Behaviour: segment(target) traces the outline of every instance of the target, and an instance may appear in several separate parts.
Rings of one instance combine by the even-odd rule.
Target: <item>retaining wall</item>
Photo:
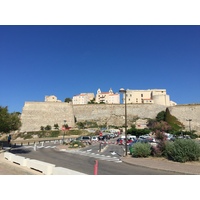
[[[54,124],[58,124],[61,127],[63,124],[65,119],[67,124],[71,127],[75,127],[75,122],[88,121],[94,121],[102,125],[102,124],[122,126],[125,120],[124,117],[124,104],[97,104],[75,105],[70,104],[72,103],[56,102],[25,102],[22,113],[21,118],[22,123],[21,132],[28,131],[39,131],[41,126],[51,125],[53,129]],[[191,129],[200,132],[200,104],[195,105],[180,105],[168,107],[171,114],[175,116],[178,120],[184,124],[187,129],[188,123],[185,119],[192,119],[191,124]],[[127,119],[128,125],[132,125],[136,118],[155,118],[160,111],[165,111],[167,107],[165,106],[154,104],[127,104]]]

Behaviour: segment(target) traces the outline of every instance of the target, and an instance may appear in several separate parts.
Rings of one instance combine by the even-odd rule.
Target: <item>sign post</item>
[[[62,126],[63,136],[63,145],[64,143],[64,138],[66,127],[64,126]]]

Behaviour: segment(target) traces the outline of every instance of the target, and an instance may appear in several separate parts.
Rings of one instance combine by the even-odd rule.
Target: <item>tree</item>
[[[175,116],[171,115],[169,110],[167,107],[166,111],[162,111],[157,114],[156,119],[149,119],[147,127],[148,126],[151,130],[155,131],[158,130],[162,132],[162,131],[166,132],[171,131],[169,132],[174,132],[181,131],[183,127],[184,127],[182,123],[179,122]]]
[[[72,102],[72,99],[70,98],[65,98],[64,102],[68,102],[66,103]]]
[[[84,129],[85,128],[85,124],[82,122],[78,122],[76,123],[79,129]]]
[[[153,121],[152,119],[148,125],[148,126],[151,130],[155,132],[157,130],[167,132],[171,130],[171,127],[167,122],[163,121]]]
[[[20,116],[19,118],[19,113],[15,112],[11,113],[8,112],[8,108],[7,106],[5,107],[1,107],[0,105],[0,132],[9,133],[10,131],[14,131],[19,129],[21,125]]]
[[[150,133],[150,130],[145,128],[146,129],[136,129],[135,125],[132,125],[130,129],[127,130],[127,134],[134,135],[137,137],[142,136],[140,135],[145,135]]]
[[[88,104],[97,104],[97,102],[95,102],[95,98],[91,99],[93,100],[88,101]]]
[[[156,117],[156,120],[160,122],[161,121],[165,121],[166,112],[164,111],[162,111],[158,113]]]
[[[48,124],[45,128],[45,130],[51,130],[53,128],[49,125]]]
[[[184,127],[184,125],[180,122],[178,120],[175,116],[171,115],[169,110],[167,107],[165,116],[165,120],[172,128],[172,130],[176,132],[177,131],[179,131],[183,129]]]
[[[58,124],[54,124],[54,129],[59,130],[59,125]]]

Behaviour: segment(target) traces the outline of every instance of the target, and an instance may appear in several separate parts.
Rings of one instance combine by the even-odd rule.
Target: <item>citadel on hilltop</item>
[[[28,131],[39,131],[41,126],[45,126],[49,125],[52,127],[57,123],[61,128],[65,121],[71,128],[76,127],[76,122],[95,122],[99,125],[107,124],[107,126],[124,126],[124,103],[120,104],[120,93],[114,93],[112,89],[107,92],[103,92],[98,88],[96,96],[92,93],[82,93],[79,95],[74,96],[72,102],[61,102],[55,95],[45,96],[45,102],[25,102],[22,112],[21,119],[22,123],[21,132]],[[160,111],[165,111],[167,107],[171,114],[177,118],[185,127],[186,131],[190,129],[195,130],[200,134],[200,121],[199,117],[200,113],[200,104],[176,105],[176,103],[170,100],[169,96],[167,94],[165,89],[139,90],[132,90],[126,89],[127,115],[127,123],[129,127],[135,122],[134,119],[154,119]],[[125,99],[123,95],[123,101]]]
[[[155,104],[167,106],[172,106],[176,105],[176,103],[170,100],[170,96],[167,94],[166,89],[158,89],[138,90],[133,90],[127,89],[126,92],[126,103],[129,104]],[[107,92],[103,92],[99,89],[97,90],[96,99],[94,93],[82,93],[78,95],[73,96],[72,101],[74,105],[82,104],[86,104],[95,98],[95,102],[97,103],[114,104],[120,104],[120,94],[118,93],[114,93],[112,89],[111,89]],[[123,95],[123,104],[125,99]]]

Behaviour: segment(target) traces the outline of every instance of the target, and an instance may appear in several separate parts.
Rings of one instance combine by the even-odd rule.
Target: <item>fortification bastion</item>
[[[43,126],[51,125],[53,129],[54,124],[58,124],[61,128],[64,124],[64,120],[66,120],[66,124],[71,127],[74,127],[75,123],[74,122],[74,114],[72,105],[70,103],[58,102],[25,102],[25,104],[23,108],[21,118],[22,126],[20,131],[22,132],[29,131],[36,131],[40,130],[40,127]]]
[[[60,102],[25,102],[22,112],[21,118],[22,126],[20,132],[31,131],[36,131],[40,130],[40,127],[49,125],[54,126],[54,124],[58,124],[60,128],[64,123],[64,119],[66,122],[70,127],[75,127],[75,122],[95,121],[100,125],[104,124],[120,126],[124,125],[124,111],[125,109],[124,104],[96,104],[74,105],[70,103]],[[198,116],[200,116],[200,105],[178,105],[169,107],[170,113],[176,117],[179,121],[183,123],[188,131],[188,121],[185,119],[192,119],[191,124],[192,131],[193,129],[200,133],[200,120]],[[127,104],[127,121],[129,126],[138,118],[144,119],[147,118],[155,118],[157,114],[161,111],[165,111],[167,107],[165,106],[153,104]]]

